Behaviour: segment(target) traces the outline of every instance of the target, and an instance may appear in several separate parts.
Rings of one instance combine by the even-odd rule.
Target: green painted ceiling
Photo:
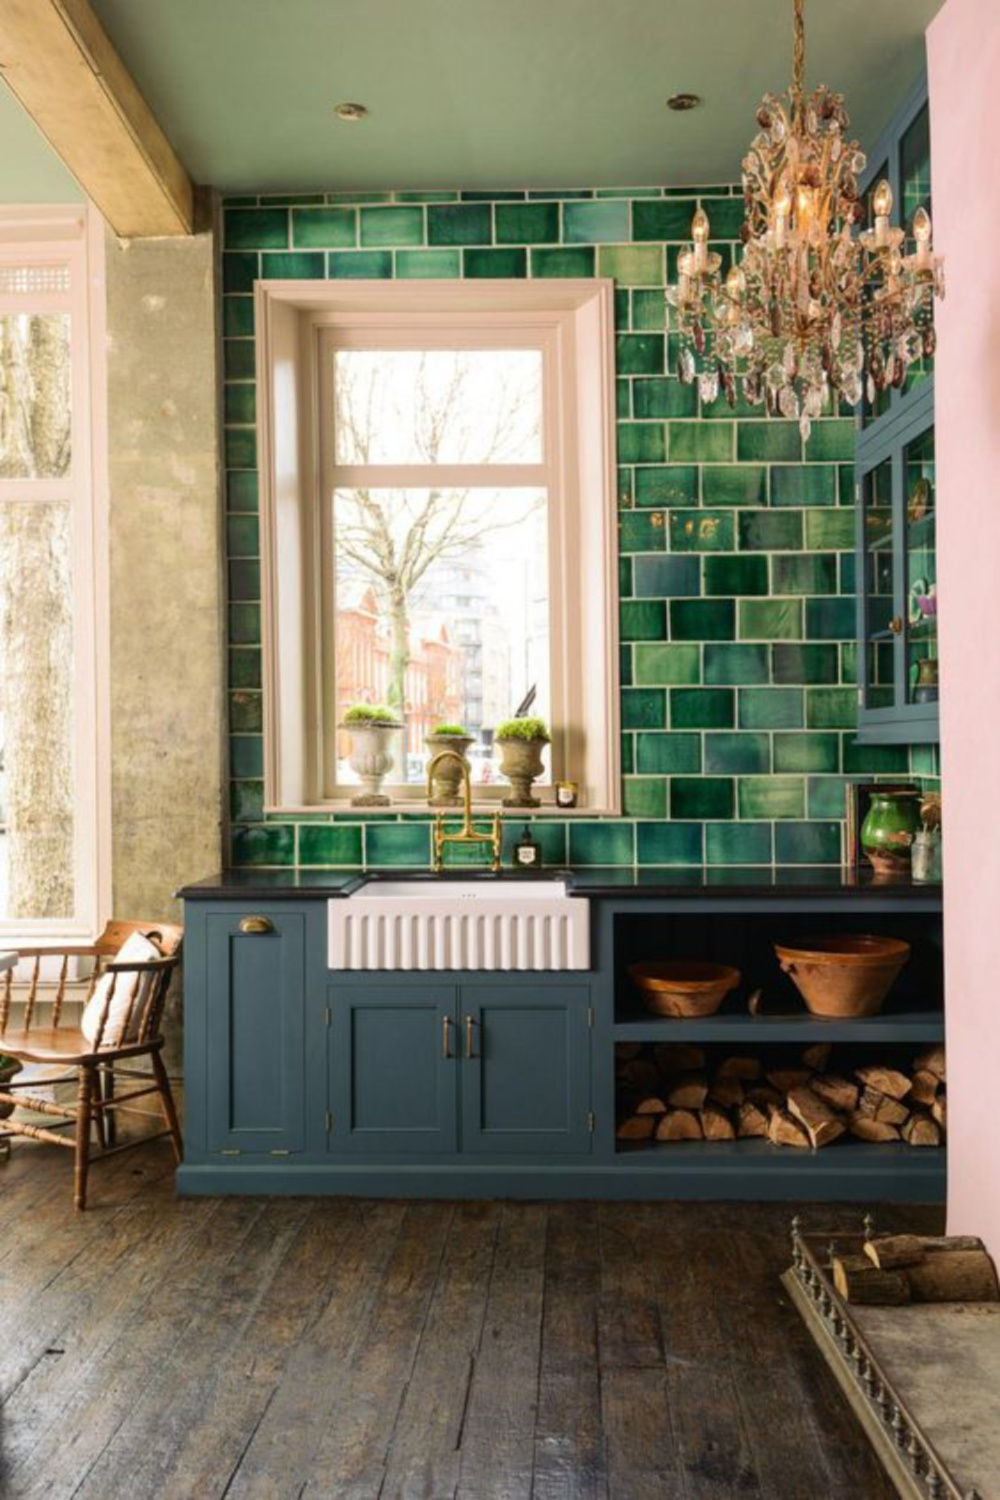
[[[8,204],[57,203],[81,201],[83,195],[77,183],[45,140],[13,94],[5,87],[0,87],[0,202]]]
[[[678,184],[734,180],[753,124],[753,111],[764,89],[785,87],[791,63],[791,0],[91,0],[194,179],[230,190],[409,187],[414,188]],[[942,0],[813,0],[808,10],[810,82],[823,80],[844,90],[859,136],[871,139],[922,66],[923,32]],[[668,113],[664,99],[682,89],[704,94],[706,107],[686,116]],[[342,100],[361,101],[372,111],[365,124],[350,127],[333,119],[332,107]],[[0,114],[0,192],[8,153],[5,118]]]

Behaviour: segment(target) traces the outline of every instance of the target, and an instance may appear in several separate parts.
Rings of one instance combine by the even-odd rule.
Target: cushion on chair
[[[114,980],[114,990],[101,1042],[101,1046],[115,1046],[135,1040],[140,1028],[148,986],[153,977],[149,974],[106,974],[101,977],[85,1007],[80,1023],[82,1034],[93,1044],[96,1040],[105,1002]],[[129,937],[111,960],[116,963],[140,963],[158,959],[162,956],[155,944],[140,932],[134,932]],[[125,1024],[131,1004],[132,1012],[126,1033]]]

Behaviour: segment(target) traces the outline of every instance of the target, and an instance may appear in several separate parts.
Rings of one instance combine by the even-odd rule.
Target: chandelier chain
[[[797,100],[801,102],[804,92],[805,64],[805,39],[804,0],[794,0],[794,42],[793,65],[793,88]]]

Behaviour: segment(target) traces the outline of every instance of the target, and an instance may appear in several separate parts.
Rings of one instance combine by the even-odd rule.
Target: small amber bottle
[[[541,847],[538,841],[532,836],[529,825],[525,823],[522,835],[514,847],[514,865],[519,868],[538,868],[541,864]]]

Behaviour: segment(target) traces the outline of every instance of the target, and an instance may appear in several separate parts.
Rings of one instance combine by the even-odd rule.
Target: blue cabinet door
[[[206,992],[205,996],[207,1149],[211,1152],[288,1154],[303,1151],[305,1130],[306,913],[276,904],[250,912],[210,911],[205,919]]]
[[[330,1012],[330,1094],[329,1149],[335,1153],[444,1155],[457,1150],[457,1102],[459,1055],[454,988],[447,985],[420,986],[409,983],[388,983],[383,986],[332,986],[328,992]]]
[[[462,986],[461,995],[461,1136],[463,1153],[512,1153],[529,1155],[591,1152],[590,1091],[590,1031],[589,990],[583,986],[539,981],[528,975],[518,982],[495,987]]]

